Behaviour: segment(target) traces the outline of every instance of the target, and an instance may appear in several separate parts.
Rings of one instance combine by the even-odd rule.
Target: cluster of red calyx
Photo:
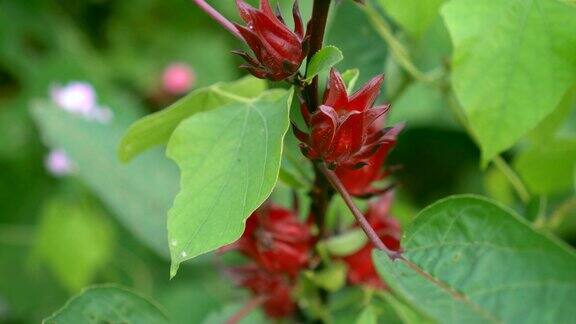
[[[294,127],[295,134],[301,142],[302,151],[308,158],[325,162],[329,168],[334,170],[350,193],[355,196],[369,196],[379,194],[383,191],[372,187],[372,183],[381,179],[387,174],[382,168],[389,150],[395,145],[397,135],[404,126],[400,125],[390,128],[382,128],[383,119],[389,109],[389,105],[373,106],[380,92],[380,88],[384,80],[383,76],[378,76],[369,81],[364,87],[349,97],[344,83],[339,72],[332,68],[324,98],[323,103],[316,112],[311,115],[306,105],[302,102],[301,109],[305,121],[310,131],[309,135]]]
[[[365,215],[368,221],[385,245],[390,249],[394,251],[400,251],[400,240],[401,232],[400,225],[395,218],[390,216],[390,208],[393,196],[393,192],[388,192],[370,204],[368,210]],[[367,244],[354,254],[344,257],[343,260],[348,266],[349,270],[347,275],[349,283],[367,285],[379,289],[383,289],[387,287],[381,280],[377,272],[373,263],[371,254],[374,247],[372,243],[368,242]]]
[[[269,316],[277,318],[291,315],[296,307],[291,297],[294,282],[300,271],[307,267],[310,260],[312,246],[314,242],[309,225],[299,220],[297,215],[291,211],[271,204],[258,210],[249,217],[244,234],[233,246],[255,262],[251,265],[233,269],[234,276],[239,285],[249,289],[257,297],[262,298],[264,309]]]
[[[237,29],[253,52],[255,57],[251,56],[245,52],[239,51],[234,52],[244,58],[247,63],[241,66],[257,77],[277,81],[285,79],[295,74],[308,53],[308,38],[304,33],[304,26],[300,15],[297,0],[294,4],[293,15],[295,28],[292,32],[286,25],[280,13],[275,14],[267,0],[260,0],[260,9],[255,9],[242,0],[236,0],[240,16],[246,22],[246,27],[236,24]]]

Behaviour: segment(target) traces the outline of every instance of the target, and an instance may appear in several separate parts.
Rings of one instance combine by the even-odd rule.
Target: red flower
[[[367,219],[387,247],[394,251],[400,251],[400,235],[401,231],[399,223],[389,215],[389,211],[393,196],[394,195],[390,192],[383,195],[376,201],[371,204],[366,214]],[[386,286],[381,280],[372,261],[371,253],[373,248],[373,244],[369,242],[362,249],[351,255],[342,258],[347,264],[349,269],[348,274],[348,281],[352,284],[361,284],[371,286],[375,288],[384,289]]]
[[[370,81],[361,89],[349,98],[345,85],[340,75],[334,68],[330,73],[329,83],[325,93],[323,103],[315,113],[310,116],[305,105],[301,106],[302,114],[310,129],[310,134],[303,133],[294,126],[295,135],[300,139],[303,152],[308,158],[315,160],[323,160],[330,168],[341,167],[359,168],[367,164],[370,157],[382,146],[391,146],[395,141],[396,135],[401,127],[381,129],[377,124],[389,109],[389,105],[372,107],[377,97],[384,79],[383,76],[377,76]]]
[[[279,274],[271,273],[254,264],[233,268],[230,272],[237,284],[248,289],[254,294],[256,298],[262,298],[262,305],[267,315],[273,318],[281,318],[289,316],[294,313],[296,306],[291,297],[292,291],[292,286],[287,278]]]
[[[294,33],[286,26],[281,15],[276,16],[267,0],[260,0],[260,9],[255,9],[242,0],[236,0],[240,16],[245,22],[247,27],[235,24],[243,38],[254,53],[255,58],[244,52],[238,51],[234,52],[244,58],[248,62],[240,67],[245,68],[256,77],[275,81],[282,80],[296,73],[308,52],[308,39],[304,34],[303,24],[300,15],[297,0],[294,4],[293,15],[295,27]]]
[[[289,210],[272,205],[268,208],[260,209],[250,216],[246,224],[246,229],[243,235],[236,245],[243,253],[254,260],[268,271],[277,272],[283,272],[293,276],[297,275],[300,270],[307,265],[310,257],[311,246],[313,242],[309,226],[299,220],[296,214]]]
[[[388,175],[388,173],[383,166],[389,152],[394,146],[396,142],[395,138],[397,133],[402,129],[400,128],[396,128],[388,132],[387,135],[390,139],[390,141],[383,143],[376,153],[366,160],[366,165],[359,168],[352,168],[344,166],[335,168],[335,172],[345,187],[351,195],[359,197],[369,197],[375,195],[381,194],[388,190],[391,187],[379,188],[375,188],[372,183],[383,179]]]

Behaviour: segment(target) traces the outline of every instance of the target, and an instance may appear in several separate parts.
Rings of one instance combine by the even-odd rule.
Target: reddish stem
[[[192,0],[196,5],[204,11],[210,16],[217,22],[230,32],[236,37],[242,41],[244,41],[244,39],[239,32],[235,25],[222,15],[216,10],[211,6],[203,0]]]
[[[338,191],[360,225],[361,227],[375,247],[383,251],[393,260],[397,259],[402,257],[400,253],[390,250],[383,242],[375,231],[371,226],[363,214],[354,203],[350,195],[336,174],[330,170],[322,163],[318,165],[318,167],[332,185],[336,191]]]
[[[248,315],[256,308],[262,304],[265,299],[264,295],[252,299],[230,318],[226,321],[226,324],[236,324],[238,323]]]
[[[310,47],[307,59],[309,63],[314,54],[322,48],[329,10],[331,0],[315,0],[313,4],[312,18],[308,27],[310,36]],[[318,99],[318,77],[316,76],[305,90],[306,90],[309,101],[309,109],[312,111],[316,110],[319,104]]]

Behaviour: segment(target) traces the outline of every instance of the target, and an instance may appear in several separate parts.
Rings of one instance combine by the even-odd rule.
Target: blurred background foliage
[[[91,283],[111,282],[123,284],[156,298],[177,323],[197,323],[207,318],[218,318],[235,306],[242,294],[213,271],[214,259],[208,256],[187,263],[175,279],[168,281],[169,263],[166,252],[165,214],[177,189],[178,175],[174,165],[163,156],[162,150],[149,152],[130,165],[122,165],[116,158],[116,143],[130,123],[140,116],[161,109],[178,98],[162,95],[161,84],[162,71],[172,62],[185,62],[192,68],[196,77],[193,88],[236,79],[244,73],[237,68],[241,62],[229,52],[241,45],[188,1],[136,0],[0,0],[0,323],[36,323],[60,307],[72,295]],[[360,83],[379,73],[386,73],[386,86],[381,99],[393,103],[389,123],[406,122],[407,126],[389,160],[398,183],[394,214],[406,223],[423,207],[442,197],[457,193],[478,193],[490,196],[515,209],[571,242],[576,242],[576,203],[574,199],[574,163],[576,159],[576,117],[574,89],[568,93],[560,106],[535,132],[504,155],[531,191],[528,207],[521,203],[501,170],[491,166],[484,170],[480,168],[478,147],[458,122],[450,106],[456,104],[447,82],[432,85],[408,74],[361,9],[350,1],[343,1],[332,14],[326,43],[338,46],[345,55],[339,69],[360,68]],[[426,73],[441,75],[448,70],[452,49],[448,32],[436,9],[443,2],[435,0],[436,8],[407,13],[382,0],[397,41],[407,48],[416,67]],[[88,81],[96,88],[99,101],[112,109],[115,117],[111,125],[94,125],[36,108],[47,96],[51,86],[76,80]],[[75,176],[56,178],[45,171],[44,159],[51,147],[66,147],[80,170]],[[237,17],[233,1],[212,1],[227,17]],[[304,16],[310,16],[310,1],[302,1]],[[290,1],[282,0],[282,9],[288,13]],[[538,145],[552,133],[554,140]],[[281,187],[274,197],[282,197]],[[331,210],[343,212],[335,206]]]

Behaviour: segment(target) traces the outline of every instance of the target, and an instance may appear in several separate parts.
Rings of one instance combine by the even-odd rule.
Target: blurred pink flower
[[[195,82],[195,75],[192,69],[187,64],[183,63],[173,63],[166,67],[163,73],[162,79],[163,85],[163,89],[171,94],[176,95],[180,95],[185,93],[190,90],[193,86]]]
[[[93,87],[90,83],[78,81],[73,81],[64,86],[58,85],[52,86],[50,90],[50,97],[55,104],[62,109],[69,112],[83,117],[89,120],[94,120],[104,124],[109,123],[113,117],[113,111],[108,107],[101,107],[98,105],[96,93]]]
[[[73,172],[75,168],[73,163],[65,152],[61,149],[55,149],[50,151],[45,160],[45,166],[48,171],[53,175],[58,177],[67,175]]]
[[[89,115],[96,107],[96,95],[93,87],[88,83],[75,81],[63,86],[53,86],[50,91],[51,98],[53,102],[63,109],[72,113],[76,113],[84,115]]]

